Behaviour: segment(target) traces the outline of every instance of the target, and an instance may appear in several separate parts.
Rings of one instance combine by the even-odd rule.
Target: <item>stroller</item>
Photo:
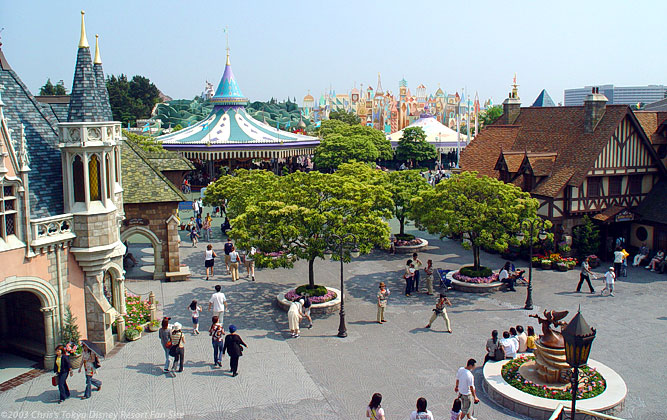
[[[445,291],[453,289],[453,287],[450,280],[446,277],[448,273],[453,270],[443,269],[436,269],[435,271],[437,274],[439,278],[439,284],[441,288]]]

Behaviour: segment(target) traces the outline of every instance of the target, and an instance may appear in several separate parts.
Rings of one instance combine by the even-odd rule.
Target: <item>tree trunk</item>
[[[404,235],[404,228],[405,222],[404,224],[405,219],[404,215],[403,217],[398,218],[398,220],[400,224],[400,235]]]
[[[474,268],[475,270],[479,270],[481,265],[480,264],[480,247],[478,246],[473,246],[473,257],[474,263],[473,261]]]
[[[309,279],[309,285],[310,289],[315,287],[314,274],[314,264],[315,258],[311,258],[308,262],[309,262],[309,273],[308,271]]]

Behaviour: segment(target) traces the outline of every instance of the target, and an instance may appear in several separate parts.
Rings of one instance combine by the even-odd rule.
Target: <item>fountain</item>
[[[567,323],[562,321],[570,312],[566,311],[557,312],[544,310],[544,319],[537,314],[529,316],[537,319],[542,328],[542,334],[536,344],[534,365],[528,363],[521,368],[527,371],[534,369],[537,375],[544,383],[551,384],[564,384],[568,382],[571,374],[571,369],[566,360],[565,351],[565,343],[561,333],[551,328],[551,324],[555,327],[562,326],[567,326]]]

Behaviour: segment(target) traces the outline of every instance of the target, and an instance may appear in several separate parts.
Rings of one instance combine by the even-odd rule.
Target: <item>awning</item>
[[[629,221],[634,219],[634,214],[630,210],[625,207],[621,206],[613,206],[608,208],[602,212],[592,217],[595,220],[608,224],[615,222]]]

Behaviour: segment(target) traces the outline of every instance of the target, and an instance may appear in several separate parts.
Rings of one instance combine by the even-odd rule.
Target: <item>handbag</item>
[[[52,376],[52,386],[58,386],[58,377],[56,376]]]
[[[178,353],[178,349],[180,345],[180,343],[182,339],[182,334],[177,345],[174,346],[172,345],[169,350],[169,355],[172,357],[176,357],[176,356]]]
[[[504,349],[500,343],[499,339],[496,349],[494,351],[494,359],[497,361],[505,360],[506,356]]]
[[[93,366],[95,369],[99,369],[101,366],[99,359],[96,356],[95,359],[93,362]]]

